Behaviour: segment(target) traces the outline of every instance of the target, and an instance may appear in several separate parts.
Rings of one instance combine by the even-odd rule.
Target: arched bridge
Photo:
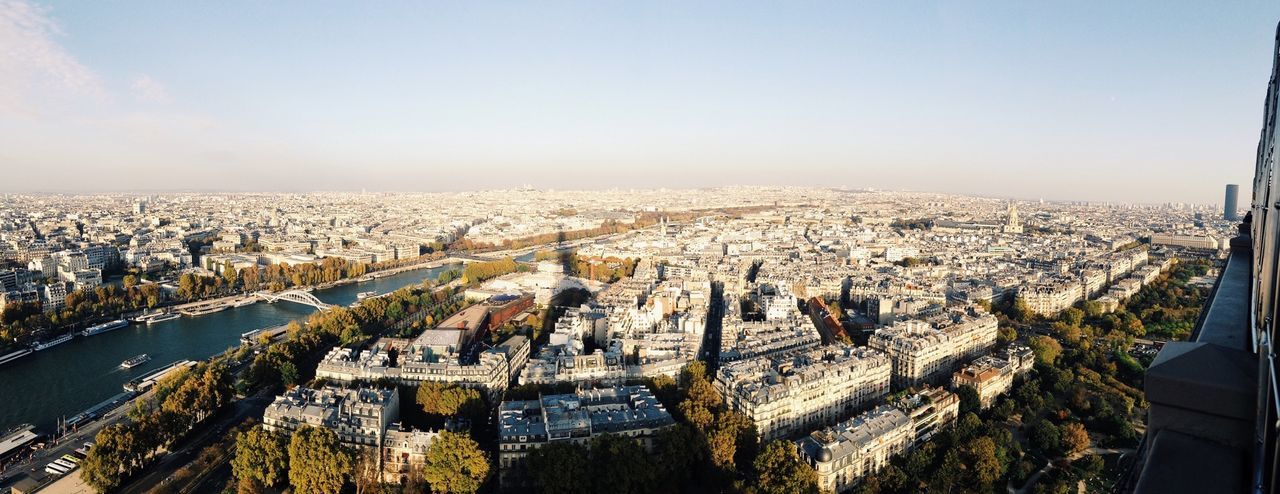
[[[275,302],[281,300],[315,307],[318,309],[323,310],[333,307],[321,301],[310,293],[299,290],[288,290],[279,293],[263,292],[255,292],[255,296],[269,302]]]

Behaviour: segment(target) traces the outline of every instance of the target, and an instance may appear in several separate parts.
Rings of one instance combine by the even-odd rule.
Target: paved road
[[[108,412],[101,418],[97,419],[58,439],[55,444],[50,444],[44,449],[35,451],[32,456],[22,461],[10,465],[0,473],[0,478],[6,479],[4,483],[0,483],[0,487],[6,486],[10,483],[16,481],[19,474],[26,473],[34,479],[56,480],[54,476],[49,475],[44,469],[47,464],[83,446],[84,442],[90,442],[102,428],[126,419],[126,414],[134,401],[131,400]],[[78,469],[71,472],[72,475],[78,475]]]
[[[724,311],[723,283],[713,281],[712,285],[710,301],[706,326],[704,333],[703,350],[703,359],[706,363],[706,367],[709,374],[713,379],[718,367],[721,346]]]
[[[218,416],[210,423],[199,426],[200,430],[189,436],[179,443],[172,446],[176,448],[148,467],[143,474],[135,477],[130,483],[119,490],[120,494],[129,494],[150,492],[167,480],[178,470],[196,459],[204,448],[222,439],[226,432],[250,417],[260,416],[273,399],[272,394],[262,390],[256,394],[234,403],[230,413],[224,412]]]

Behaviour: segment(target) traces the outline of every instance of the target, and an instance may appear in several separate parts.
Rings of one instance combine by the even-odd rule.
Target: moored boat
[[[182,314],[176,313],[164,313],[162,314],[158,314],[146,320],[146,322],[148,325],[172,320],[180,318]]]
[[[185,309],[181,311],[181,313],[189,316],[200,316],[215,313],[225,310],[230,306],[226,305],[219,305],[215,306],[195,309]]]
[[[32,348],[33,351],[42,351],[69,341],[74,338],[74,334],[68,334],[57,338],[36,344]]]
[[[85,329],[80,333],[84,336],[92,336],[125,327],[130,323],[124,319],[118,319],[106,323],[95,325]]]
[[[0,356],[0,365],[13,361],[33,353],[33,350],[30,348],[24,348],[19,350]]]

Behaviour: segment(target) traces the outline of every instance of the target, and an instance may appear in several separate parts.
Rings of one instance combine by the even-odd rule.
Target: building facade
[[[288,434],[304,426],[332,429],[342,442],[365,447],[380,447],[388,427],[399,415],[399,395],[396,389],[325,387],[317,389],[298,386],[278,396],[264,412],[263,425],[266,430]]]
[[[813,432],[796,443],[802,459],[816,470],[822,492],[844,492],[852,490],[863,476],[877,471],[889,463],[894,456],[906,453],[954,421],[959,412],[959,400],[957,396],[940,388],[927,388],[922,392],[879,407],[839,424]]]
[[[959,364],[988,350],[994,346],[998,333],[998,323],[994,316],[973,306],[960,311],[953,311],[932,319],[903,321],[876,331],[869,340],[869,346],[888,355],[892,362],[894,389],[905,389],[921,383],[940,381],[951,374]]]
[[[715,383],[729,407],[744,414],[754,422],[762,441],[787,437],[820,426],[830,424],[850,415],[888,393],[892,364],[883,352],[843,345],[835,345],[769,357],[759,357],[726,364],[718,370]]]

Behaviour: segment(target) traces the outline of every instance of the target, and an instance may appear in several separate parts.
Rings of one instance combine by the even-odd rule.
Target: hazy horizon
[[[0,0],[0,60],[0,164],[8,173],[0,192],[70,193],[203,190],[258,192],[354,191],[451,192],[532,187],[574,190],[787,186],[896,189],[1045,200],[1220,204],[1225,183],[1241,184],[1240,205],[1247,206],[1280,3],[1255,1],[1224,5],[1169,3],[1025,5],[1021,3],[904,5],[709,3],[494,5],[466,4],[356,5],[291,2],[222,4],[210,8],[148,1],[122,4]]]

